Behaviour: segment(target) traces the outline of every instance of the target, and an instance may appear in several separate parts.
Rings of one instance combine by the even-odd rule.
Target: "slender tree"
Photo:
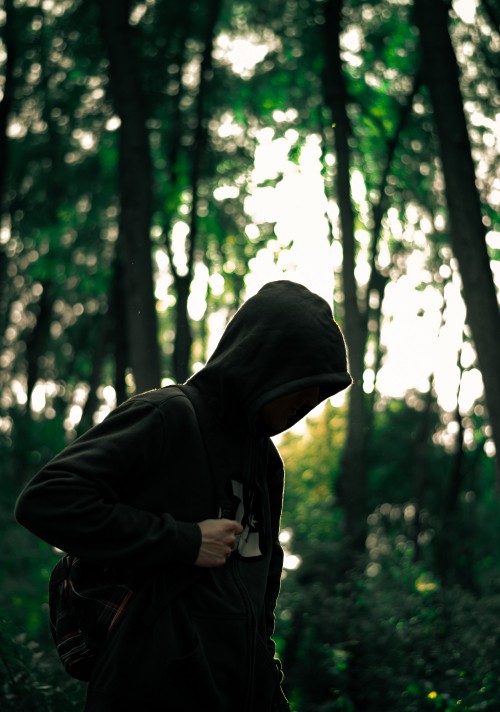
[[[6,134],[8,119],[10,113],[13,100],[13,74],[16,57],[16,50],[15,37],[13,28],[14,20],[14,9],[12,0],[5,0],[4,6],[5,10],[5,20],[3,28],[3,38],[5,46],[6,56],[4,73],[3,94],[0,104],[0,197],[2,208],[4,204],[4,195],[8,162],[8,139]]]
[[[349,395],[349,414],[347,436],[344,451],[338,492],[345,511],[345,529],[350,543],[357,549],[364,549],[367,492],[366,469],[366,417],[363,386],[365,343],[363,323],[364,319],[358,300],[355,272],[356,261],[354,227],[354,213],[350,190],[350,154],[349,139],[352,132],[347,110],[347,95],[340,51],[340,38],[343,2],[339,0],[327,0],[325,7],[325,46],[327,59],[324,86],[326,103],[330,110],[334,126],[335,144],[337,161],[336,188],[339,208],[343,253],[342,276],[343,280],[345,317],[344,326],[349,355],[349,364],[353,382]]]
[[[460,87],[459,69],[448,29],[448,5],[442,0],[414,0],[415,16],[420,35],[425,76],[434,110],[435,124],[440,143],[442,164],[445,182],[445,190],[451,228],[450,232],[452,247],[459,264],[468,319],[476,347],[485,389],[485,396],[497,454],[497,479],[500,486],[500,369],[500,312],[485,239],[485,227],[482,220],[481,205],[475,181],[475,170]]]
[[[137,67],[137,59],[129,22],[130,2],[121,0],[101,0],[99,4],[103,39],[108,53],[110,89],[115,110],[121,121],[119,156],[120,233],[119,249],[124,278],[130,363],[134,376],[137,390],[142,391],[158,386],[161,378],[154,293],[150,232],[153,182],[145,103]]]
[[[175,268],[170,243],[167,242],[176,295],[176,333],[173,359],[174,373],[176,380],[183,382],[189,375],[189,367],[193,340],[188,312],[188,302],[191,284],[194,276],[194,258],[197,245],[198,225],[199,186],[202,175],[202,167],[207,141],[207,94],[212,78],[213,50],[216,28],[222,4],[221,0],[213,0],[209,3],[204,36],[204,45],[200,69],[200,76],[195,106],[194,128],[189,158],[190,162],[189,183],[191,198],[189,233],[187,252],[187,273],[180,276]]]
[[[6,56],[4,71],[3,96],[0,102],[0,218],[7,209],[6,193],[9,143],[7,135],[8,118],[12,107],[13,99],[14,66],[16,57],[16,48],[15,37],[13,29],[14,19],[13,15],[14,11],[12,0],[5,0],[4,6],[5,12],[5,20],[3,30],[3,37],[5,46]],[[0,245],[0,318],[5,316],[7,308],[7,293],[6,284],[7,263],[8,259],[4,250]]]

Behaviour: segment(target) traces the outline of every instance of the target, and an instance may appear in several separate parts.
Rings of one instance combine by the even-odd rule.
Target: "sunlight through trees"
[[[63,685],[47,654],[45,588],[55,552],[32,541],[13,523],[12,506],[22,485],[54,454],[135,392],[184,380],[205,361],[224,326],[243,300],[267,281],[284,278],[302,282],[329,300],[346,336],[354,382],[346,397],[334,399],[280,439],[288,472],[282,540],[287,555],[277,635],[295,711],[357,710],[498,709],[498,620],[500,392],[500,235],[498,9],[491,0],[189,0],[181,4],[164,0],[2,0],[0,6],[0,528],[3,539],[0,608],[0,698],[2,710],[78,710],[79,690]]]

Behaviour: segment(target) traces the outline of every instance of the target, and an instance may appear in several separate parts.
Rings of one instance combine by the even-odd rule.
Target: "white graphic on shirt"
[[[255,488],[248,483],[244,483],[238,480],[232,479],[228,481],[228,492],[232,505],[233,518],[243,526],[243,531],[237,536],[234,549],[241,557],[248,558],[259,557],[263,555],[261,548],[261,519],[260,512],[258,511],[261,498]]]

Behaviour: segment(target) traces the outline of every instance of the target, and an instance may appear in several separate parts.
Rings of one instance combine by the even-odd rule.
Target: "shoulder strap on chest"
[[[221,518],[234,519],[234,507],[228,492],[226,491],[225,482],[220,481],[211,460],[206,429],[202,425],[203,419],[202,415],[206,407],[202,395],[196,388],[183,385],[177,386],[190,401],[196,416],[201,436],[203,441],[212,478],[220,505],[220,514]]]

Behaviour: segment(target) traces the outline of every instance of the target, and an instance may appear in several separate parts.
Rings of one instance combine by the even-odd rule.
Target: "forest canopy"
[[[4,710],[77,710],[82,698],[79,686],[66,680],[53,655],[47,627],[47,583],[59,553],[26,533],[13,520],[13,505],[22,487],[51,457],[134,393],[187,379],[207,359],[225,324],[242,302],[267,281],[285,278],[302,282],[328,300],[346,337],[353,383],[345,397],[333,398],[277,442],[288,470],[281,538],[286,554],[276,633],[293,710],[499,710],[500,436],[500,180],[498,175],[500,12],[495,0],[187,0],[181,4],[164,0],[3,0],[0,4],[0,468],[1,493],[0,698]]]

